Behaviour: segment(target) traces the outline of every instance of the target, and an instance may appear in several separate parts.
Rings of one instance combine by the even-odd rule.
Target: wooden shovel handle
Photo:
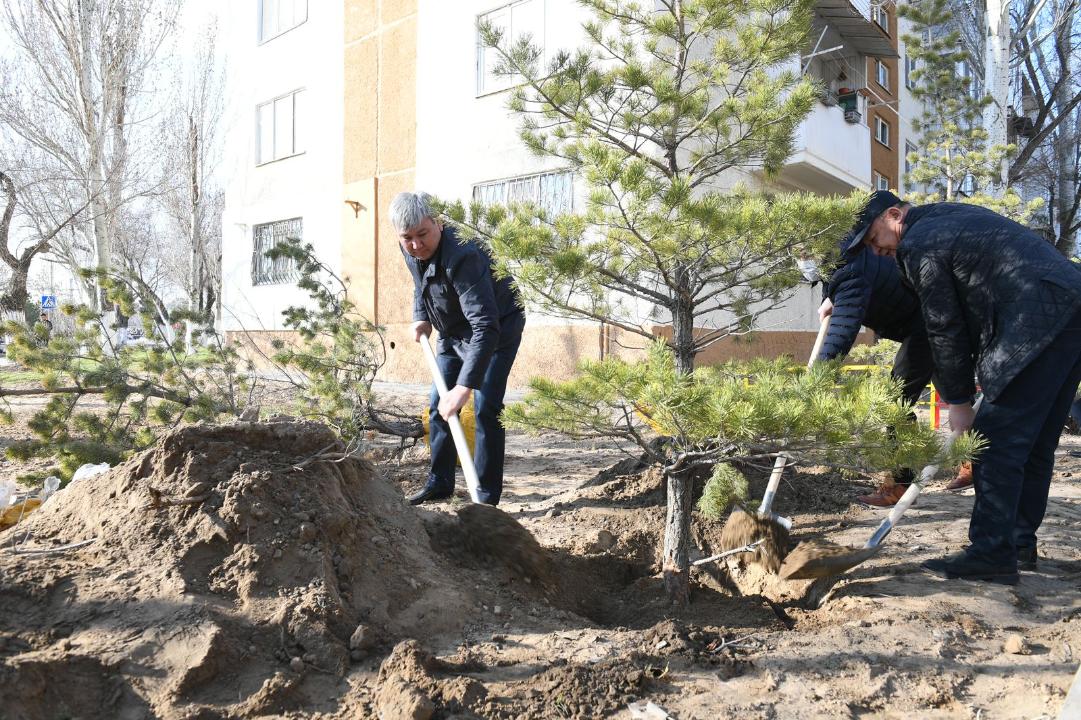
[[[812,367],[821,349],[830,324],[831,315],[827,315],[822,319],[816,339],[807,363],[807,370]]]

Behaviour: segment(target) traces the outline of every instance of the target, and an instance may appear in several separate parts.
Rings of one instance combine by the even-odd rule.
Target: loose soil
[[[1075,536],[1081,521],[1080,461],[1064,454],[1078,439],[1065,435],[1041,539],[1041,565],[1014,587],[939,580],[920,571],[919,562],[962,547],[973,496],[929,489],[891,535],[884,550],[849,573],[817,610],[803,603],[810,581],[785,581],[745,557],[696,569],[690,607],[677,612],[667,604],[658,570],[658,542],[665,512],[662,478],[614,448],[555,437],[509,436],[505,498],[499,509],[469,505],[462,491],[450,501],[411,508],[401,498],[423,482],[427,461],[422,447],[400,454],[376,447],[369,461],[333,457],[341,448],[320,425],[282,421],[182,428],[108,473],[72,484],[0,540],[0,717],[30,720],[60,718],[631,718],[630,704],[650,700],[677,718],[1056,718],[1081,654],[1081,553]],[[843,545],[860,546],[884,515],[851,502],[869,486],[814,467],[788,469],[773,510],[793,519],[792,543],[821,536]],[[724,523],[695,518],[696,558],[720,550]],[[95,538],[89,545],[48,555],[13,554],[8,547],[26,538],[23,548],[43,549]],[[769,467],[750,470],[752,494],[761,495]]]

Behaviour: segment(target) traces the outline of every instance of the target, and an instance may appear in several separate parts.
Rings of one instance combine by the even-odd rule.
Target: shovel
[[[757,513],[753,515],[741,510],[732,512],[721,533],[720,546],[727,548],[754,548],[757,561],[763,563],[770,572],[776,572],[780,569],[787,550],[792,520],[772,513],[771,509],[784,469],[790,459],[782,451],[777,456]],[[812,367],[826,336],[830,321],[830,315],[821,320],[817,337],[807,363],[807,370]],[[699,562],[707,562],[723,557],[723,553]]]
[[[448,422],[455,445],[461,464],[471,499],[473,503],[480,503],[479,494],[479,482],[465,434],[458,415],[454,414],[449,418]],[[420,343],[440,399],[444,398],[449,392],[445,381],[440,370],[428,336],[424,335]]]
[[[933,463],[923,468],[918,479],[912,483],[888,515],[880,524],[862,548],[846,547],[820,540],[803,543],[787,556],[779,574],[785,579],[816,579],[804,594],[805,602],[816,608],[839,580],[842,574],[864,562],[878,553],[885,539],[925,487],[934,478],[939,466]],[[950,448],[959,434],[955,432],[950,435],[943,448],[944,452]],[[978,401],[974,409],[979,410]]]
[[[767,517],[776,521],[783,525],[786,530],[791,528],[792,523],[791,519],[772,514],[770,510],[778,488],[783,471],[788,462],[788,458],[783,452],[777,456],[758,511],[760,517]],[[827,315],[821,320],[819,330],[814,344],[806,365],[806,369],[810,370],[823,344],[830,324],[831,316]]]

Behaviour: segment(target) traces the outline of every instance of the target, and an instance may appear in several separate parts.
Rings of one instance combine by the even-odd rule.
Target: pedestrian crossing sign
[[[40,303],[42,310],[55,310],[57,306],[56,303],[56,295],[42,295]]]

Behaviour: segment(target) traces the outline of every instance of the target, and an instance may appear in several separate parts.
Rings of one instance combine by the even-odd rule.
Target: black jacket
[[[1081,273],[1048,242],[1026,228],[987,209],[965,204],[938,203],[910,209],[906,216],[902,239],[897,252],[897,263],[919,297],[938,376],[936,384],[947,402],[967,402],[975,392],[973,377],[978,374],[983,393],[993,402],[1019,371],[1026,367],[1052,340],[1081,307]]]
[[[510,278],[496,279],[492,259],[483,249],[474,243],[461,241],[451,227],[444,226],[436,254],[426,263],[402,252],[414,281],[413,321],[429,321],[440,334],[442,343],[450,343],[464,361],[456,384],[476,389],[481,386],[490,360],[496,349],[505,343],[520,336],[524,327],[524,313],[518,302]]]
[[[893,258],[877,256],[868,251],[860,251],[833,272],[824,288],[824,295],[833,302],[834,307],[828,332],[817,359],[828,360],[848,355],[862,326],[866,326],[880,336],[891,340],[902,341],[916,332],[923,332],[923,323],[917,296],[902,280],[898,267]]]

